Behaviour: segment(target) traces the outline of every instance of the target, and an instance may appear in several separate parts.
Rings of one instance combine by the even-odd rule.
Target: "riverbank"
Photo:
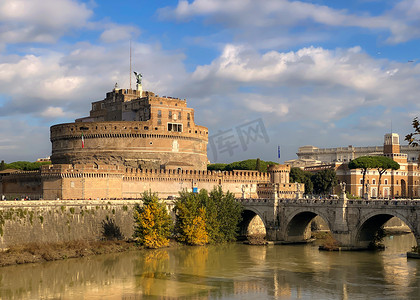
[[[61,260],[71,258],[77,258],[101,254],[115,253],[136,250],[141,248],[131,241],[110,240],[104,241],[82,241],[78,241],[55,243],[33,243],[10,247],[10,248],[0,253],[0,267],[12,265],[31,263],[38,263],[50,261]]]

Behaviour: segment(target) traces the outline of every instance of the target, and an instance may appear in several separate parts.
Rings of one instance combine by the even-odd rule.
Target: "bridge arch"
[[[409,228],[416,238],[418,246],[419,244],[419,234],[416,229],[407,218],[403,215],[396,211],[394,212],[372,212],[366,215],[361,219],[354,238],[354,245],[361,247],[368,247],[370,243],[374,240],[376,234],[383,225],[392,218],[395,217],[399,219],[405,223]]]
[[[307,240],[311,237],[311,229],[309,225],[313,219],[317,216],[321,217],[328,225],[329,229],[332,229],[331,224],[329,218],[322,213],[314,209],[303,209],[305,210],[300,210],[292,214],[286,221],[286,227],[284,235],[286,241],[291,242],[301,242]]]
[[[239,225],[239,239],[245,239],[249,233],[249,227],[252,221],[253,222],[254,222],[259,219],[262,223],[264,228],[263,230],[263,234],[265,235],[267,231],[267,227],[266,220],[264,219],[262,214],[257,210],[253,208],[245,208],[242,213],[242,220]]]

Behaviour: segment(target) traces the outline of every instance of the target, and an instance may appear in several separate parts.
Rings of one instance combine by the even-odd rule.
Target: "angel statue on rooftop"
[[[134,71],[134,72],[136,79],[136,83],[139,85],[141,85],[142,78],[142,74],[140,73],[138,73]]]

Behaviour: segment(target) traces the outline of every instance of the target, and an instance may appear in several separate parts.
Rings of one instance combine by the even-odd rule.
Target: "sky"
[[[195,123],[209,128],[208,158],[212,162],[228,162],[252,158],[282,162],[296,157],[299,146],[310,145],[318,147],[378,146],[383,144],[383,135],[392,131],[399,134],[401,144],[406,144],[403,137],[412,131],[411,124],[413,118],[420,115],[420,0],[361,0],[349,1],[327,0],[301,1],[275,0],[222,0],[158,1],[127,0],[118,2],[105,0],[0,0],[0,159],[9,162],[20,160],[34,160],[51,155],[49,129],[53,124],[73,122],[76,118],[88,116],[92,101],[102,100],[117,82],[122,89],[130,86],[130,39],[132,56],[132,70],[143,73],[143,89],[162,95],[187,99],[188,106],[195,109]],[[278,145],[281,155],[278,159]]]

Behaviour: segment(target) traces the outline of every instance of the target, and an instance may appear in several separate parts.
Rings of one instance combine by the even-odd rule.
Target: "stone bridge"
[[[244,205],[243,220],[241,226],[241,233],[245,235],[250,221],[256,216],[260,217],[266,228],[266,239],[273,241],[298,242],[307,240],[310,236],[310,223],[314,217],[319,216],[328,224],[334,238],[340,242],[342,246],[364,248],[372,241],[376,232],[392,217],[397,217],[411,229],[420,247],[420,200],[353,200],[341,199],[331,200],[309,199],[236,199]]]

